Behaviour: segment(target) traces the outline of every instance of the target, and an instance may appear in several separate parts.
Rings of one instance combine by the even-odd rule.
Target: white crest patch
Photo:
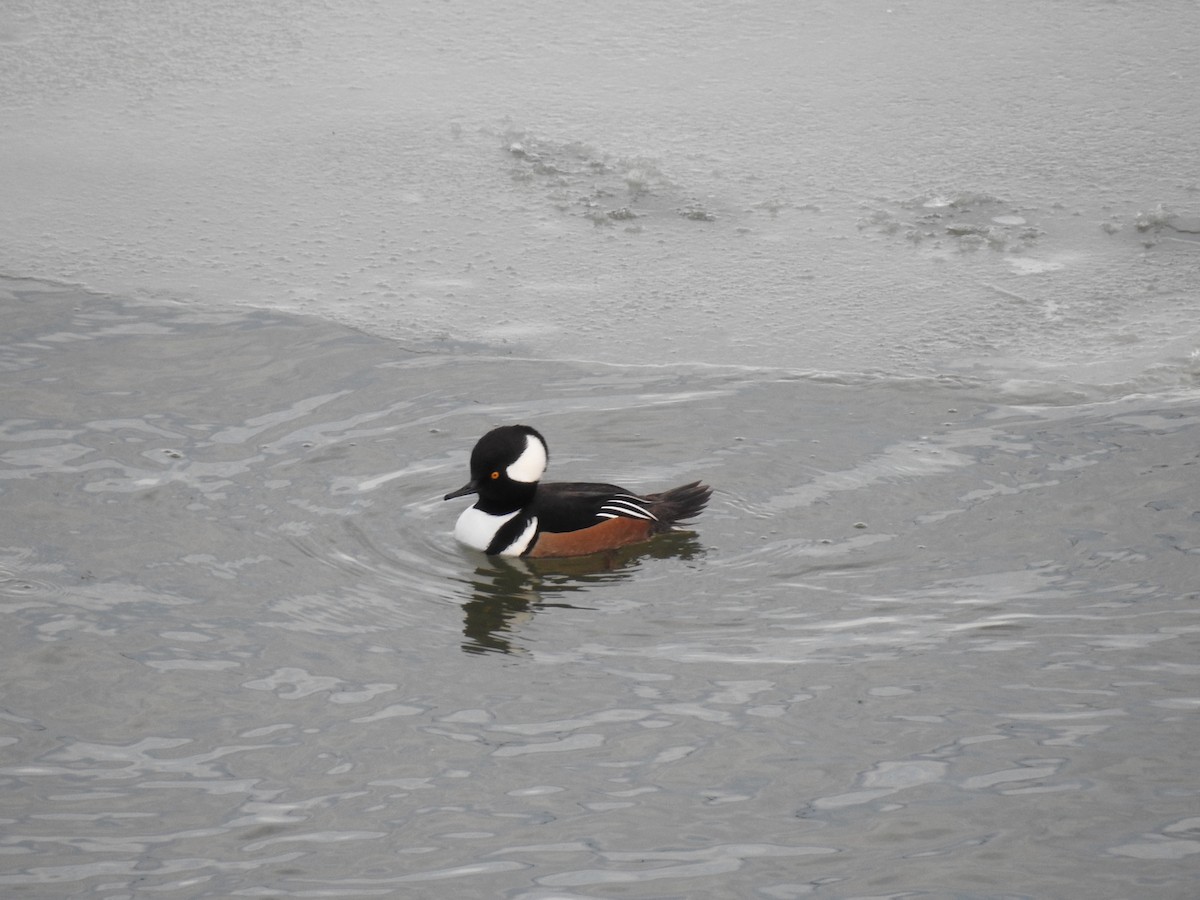
[[[534,435],[528,434],[526,438],[526,447],[516,461],[507,467],[506,473],[511,480],[523,483],[534,483],[540,480],[546,469],[548,458],[547,450],[543,442]]]

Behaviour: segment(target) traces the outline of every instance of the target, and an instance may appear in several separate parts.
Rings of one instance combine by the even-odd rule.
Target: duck
[[[550,458],[547,443],[539,431],[528,425],[515,424],[496,427],[478,440],[470,456],[470,480],[460,488],[443,496],[445,501],[476,494],[479,499],[459,515],[453,533],[460,543],[494,557],[559,558],[592,555],[646,541],[700,515],[711,498],[712,488],[698,480],[660,492],[639,494],[613,484],[586,482],[542,482]]]

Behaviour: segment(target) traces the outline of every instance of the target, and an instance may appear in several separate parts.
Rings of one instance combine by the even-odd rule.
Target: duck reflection
[[[646,560],[673,558],[692,559],[703,551],[694,533],[678,532],[659,536],[652,541],[585,557],[536,559],[490,557],[476,569],[470,581],[471,598],[464,604],[464,652],[477,654],[491,652],[518,654],[525,650],[513,641],[522,626],[538,611],[557,607],[584,609],[583,596],[601,585],[628,580]]]

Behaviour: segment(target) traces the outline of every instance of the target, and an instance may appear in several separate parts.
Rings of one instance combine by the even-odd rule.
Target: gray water
[[[0,660],[0,894],[33,897],[1195,897],[1200,879],[1200,690],[1200,210],[1197,157],[1200,15],[1192,3],[830,4],[391,5],[339,4],[28,3],[0,15]],[[695,530],[601,559],[495,562],[459,548],[450,537],[471,444],[495,423],[536,423],[551,443],[551,478],[611,480],[645,490],[703,477],[717,492]]]

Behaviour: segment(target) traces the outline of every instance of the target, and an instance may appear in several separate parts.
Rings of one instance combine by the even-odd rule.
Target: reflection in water
[[[677,532],[660,536],[650,542],[583,557],[529,560],[494,557],[477,567],[471,582],[472,597],[464,604],[464,651],[470,653],[498,652],[517,653],[522,651],[509,637],[540,608],[585,608],[578,604],[565,602],[568,595],[586,592],[596,585],[626,580],[641,567],[643,560],[673,558],[692,559],[703,552],[694,533]]]

